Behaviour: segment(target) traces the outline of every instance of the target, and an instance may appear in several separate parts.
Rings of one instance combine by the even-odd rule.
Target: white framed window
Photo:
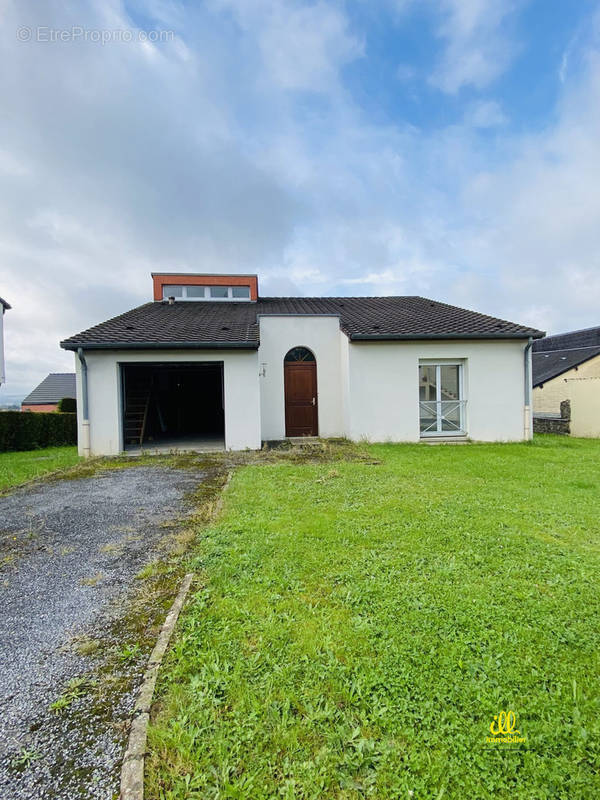
[[[250,301],[250,286],[227,286],[213,285],[209,286],[189,285],[163,285],[163,300],[173,297],[177,300],[190,301],[202,301],[206,300],[213,301]]]
[[[427,437],[461,435],[465,435],[465,410],[466,402],[464,398],[463,381],[463,364],[458,362],[422,362],[419,366],[419,411],[420,433],[421,437]]]

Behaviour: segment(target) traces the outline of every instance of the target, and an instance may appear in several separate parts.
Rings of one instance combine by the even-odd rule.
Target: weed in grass
[[[101,646],[101,640],[96,639],[83,636],[75,639],[73,646],[77,653],[82,656],[91,656],[99,650]]]
[[[153,577],[157,576],[160,572],[166,568],[164,564],[158,561],[154,561],[144,566],[135,576],[137,580],[146,580]]]
[[[87,577],[89,578],[84,578],[79,581],[80,585],[92,587],[95,586],[103,579],[104,575],[102,573],[98,573],[93,576]]]
[[[22,770],[26,769],[34,762],[40,759],[41,755],[37,750],[25,748],[22,748],[17,756],[13,758],[11,763],[13,768]]]
[[[171,555],[178,556],[183,554],[189,549],[190,545],[197,537],[197,531],[190,528],[188,528],[164,538],[163,544]]]
[[[60,697],[50,705],[49,710],[55,713],[59,713],[70,706],[73,702],[84,695],[92,686],[92,682],[87,677],[76,677],[68,682]]]
[[[123,547],[122,543],[114,542],[112,543],[107,543],[99,547],[101,553],[118,556],[123,552]]]
[[[123,646],[118,650],[117,655],[119,661],[127,663],[136,661],[140,656],[142,649],[138,643],[134,643],[130,645],[127,644]]]

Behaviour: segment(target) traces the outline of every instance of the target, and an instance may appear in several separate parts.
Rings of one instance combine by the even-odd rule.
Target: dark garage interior
[[[121,365],[123,409],[123,441],[126,449],[144,447],[211,449],[224,447],[223,362],[173,363],[127,364]]]

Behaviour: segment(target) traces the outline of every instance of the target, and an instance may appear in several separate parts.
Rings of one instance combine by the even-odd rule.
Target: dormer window
[[[182,301],[247,301],[251,299],[250,286],[229,286],[213,285],[209,286],[195,285],[163,285],[162,287],[164,300],[173,297],[177,300]]]
[[[252,302],[258,300],[258,279],[256,275],[246,274],[178,273],[152,273],[153,285],[153,296],[155,301],[164,301],[173,297],[176,302],[187,301],[223,302],[240,301]]]

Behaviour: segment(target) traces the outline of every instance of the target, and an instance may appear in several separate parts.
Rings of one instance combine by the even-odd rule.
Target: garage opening
[[[224,448],[225,433],[224,428],[223,362],[204,363],[162,363],[121,365],[123,409],[123,443],[126,450],[145,448],[207,450]]]

